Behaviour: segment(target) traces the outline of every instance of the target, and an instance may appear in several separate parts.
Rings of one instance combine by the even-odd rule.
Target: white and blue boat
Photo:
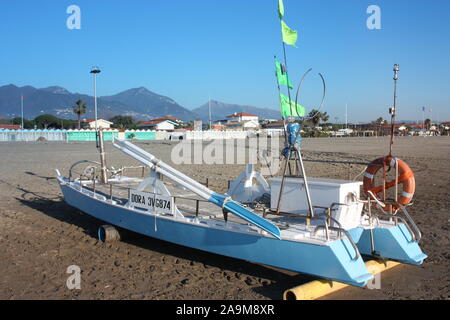
[[[110,238],[116,231],[113,226],[130,230],[144,235],[191,248],[337,281],[357,286],[364,286],[373,276],[366,268],[362,255],[394,260],[409,264],[420,265],[426,257],[418,245],[421,235],[405,208],[401,207],[395,215],[376,208],[370,199],[363,199],[360,195],[361,182],[326,179],[304,179],[300,177],[277,177],[266,180],[249,165],[244,173],[231,183],[227,194],[217,193],[160,160],[147,151],[127,141],[113,139],[114,146],[142,164],[142,168],[107,168],[104,162],[81,161],[71,166],[69,174],[66,178],[57,170],[57,180],[68,204],[111,225],[99,227],[99,238],[103,240]],[[265,209],[255,209],[256,198],[271,198]],[[142,177],[126,176],[124,171],[141,170],[149,174]],[[314,205],[311,213],[308,206],[308,196]],[[310,191],[305,195],[305,187]]]

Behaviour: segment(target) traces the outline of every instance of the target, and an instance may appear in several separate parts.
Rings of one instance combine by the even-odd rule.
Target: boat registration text
[[[134,190],[130,190],[129,200],[129,204],[133,207],[140,208],[159,213],[173,214],[172,210],[173,206],[173,198],[169,196],[166,196],[152,193],[142,192]]]

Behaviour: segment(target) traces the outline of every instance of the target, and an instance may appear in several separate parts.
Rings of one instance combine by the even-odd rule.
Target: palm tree
[[[379,117],[375,122],[375,123],[380,125],[383,124],[384,124],[385,120],[381,117]]]
[[[312,109],[309,113],[307,117],[307,122],[313,126],[313,131],[309,133],[312,136],[316,136],[317,127],[322,121],[325,122],[329,120],[329,116],[326,111],[323,113],[318,110],[314,109]]]
[[[381,128],[383,124],[385,124],[386,121],[381,117],[380,117],[373,122],[371,123],[373,123],[377,126],[378,130],[378,135],[381,135]]]
[[[315,109],[314,109],[310,111],[308,115],[309,121],[314,127],[317,127],[320,123],[321,122],[326,122],[329,120],[329,116],[327,113],[327,112],[322,113]]]
[[[80,100],[77,101],[75,106],[73,108],[73,112],[77,115],[78,119],[78,129],[81,129],[81,122],[80,120],[81,116],[85,114],[87,110],[87,106],[84,101],[80,99]]]
[[[424,122],[426,130],[430,130],[431,126],[431,120],[427,118]]]

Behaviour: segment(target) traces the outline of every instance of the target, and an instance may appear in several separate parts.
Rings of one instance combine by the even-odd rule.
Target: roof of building
[[[269,123],[264,126],[266,128],[275,128],[284,127],[284,125],[283,121],[277,121]]]
[[[95,119],[87,119],[85,120],[81,121],[83,122],[90,123],[95,122]],[[110,124],[112,124],[114,123],[103,119],[97,119],[97,121],[102,121],[106,122]]]
[[[169,120],[177,122],[180,122],[181,120],[181,119],[171,116],[165,116],[163,117],[152,119],[152,121],[159,120]]]
[[[231,115],[227,116],[227,118],[238,117],[243,116],[258,117],[257,115],[247,113],[243,112],[239,112],[241,113],[235,113]]]
[[[136,125],[139,126],[155,126],[159,124],[164,122],[168,122],[174,125],[176,125],[178,124],[172,121],[171,120],[158,118],[159,119],[154,119],[149,121],[138,124]]]
[[[12,125],[4,124],[0,124],[0,129],[18,130],[22,127],[19,125]]]
[[[395,125],[394,123],[394,128],[406,127],[415,128],[423,128],[424,126],[421,122],[420,124],[414,123],[396,123]],[[390,123],[389,125],[382,125],[382,128],[385,129],[390,129],[391,127]]]

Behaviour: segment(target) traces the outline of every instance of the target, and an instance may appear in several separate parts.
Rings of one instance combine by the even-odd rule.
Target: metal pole
[[[313,218],[314,216],[314,212],[310,194],[310,191],[308,185],[306,174],[302,158],[301,152],[295,147],[294,147],[298,154],[303,177],[304,181],[304,184],[307,198],[309,210],[310,212],[310,217]]]
[[[345,129],[349,128],[348,127],[348,103],[346,103],[346,107],[345,120]]]
[[[101,172],[101,177],[102,183],[106,184],[108,182],[107,175],[106,160],[104,144],[103,135],[103,131],[101,130],[98,132],[99,136],[100,152]]]
[[[287,138],[286,121],[285,117],[282,115],[283,124],[283,128],[285,139],[285,145],[289,144],[288,143]],[[280,100],[281,90],[278,80],[277,75],[276,73],[277,85],[279,96],[279,98]],[[282,107],[281,104],[281,99],[280,102],[280,107]],[[276,60],[276,56],[274,56],[275,61]],[[288,90],[289,88],[289,81],[288,83]]]
[[[24,110],[23,102],[24,98],[22,93],[21,96],[21,125],[22,133],[21,131],[22,141],[24,140],[24,131],[23,133],[24,127],[24,112],[23,108]]]
[[[97,149],[99,147],[98,138],[98,125],[97,102],[96,82],[96,74],[101,72],[99,68],[97,67],[93,67],[90,72],[91,73],[93,74],[93,78],[94,96],[94,104],[95,122],[96,140],[96,145]]]
[[[283,192],[287,168],[290,157],[291,157],[292,149],[293,148],[289,147],[289,151],[285,161],[282,178],[281,182],[280,187],[278,198],[276,214],[279,215],[280,213],[280,209],[282,194]]]
[[[423,106],[422,109],[422,119],[423,117],[422,122],[422,132],[425,132],[425,123],[424,125],[425,120],[424,116],[425,110],[425,106]]]
[[[294,146],[289,146],[289,152],[288,152],[285,165],[281,182],[280,189],[280,193],[278,198],[277,209],[276,213],[279,214],[280,212],[280,208],[282,195],[284,187],[286,172],[289,163],[293,148],[292,147]],[[292,115],[292,106],[290,92],[290,85],[288,73],[287,58],[285,45],[284,41],[282,41],[283,47],[284,63],[286,70],[285,69],[286,74],[287,86],[288,94],[288,98],[290,110],[290,114]],[[286,124],[283,116],[283,120],[285,129],[285,141],[288,142],[288,138],[287,136],[288,134],[286,128]],[[291,116],[289,117],[288,118],[288,123],[293,122],[293,117]]]
[[[213,129],[212,128],[211,115],[211,99],[209,96],[209,130]]]
[[[24,118],[24,104],[23,106],[24,100],[23,102],[24,98],[22,93],[21,96],[21,128],[23,131],[24,127],[24,121],[23,116]]]
[[[392,149],[394,137],[395,118],[396,112],[396,101],[397,95],[396,97],[397,84],[399,68],[399,64],[395,64],[393,69],[394,73],[394,103],[393,107],[391,111],[391,129],[390,148],[389,155],[392,155]]]
[[[433,115],[432,117],[432,110],[430,107],[430,133],[431,133],[432,119]]]
[[[94,73],[93,76],[94,95],[94,103],[95,121],[95,129],[97,133],[98,131],[98,126],[97,119],[98,121],[97,108],[97,102],[96,85],[96,73]]]
[[[288,96],[290,107],[290,111],[291,115],[293,114],[292,111],[292,106],[290,92],[290,86],[289,88],[290,81],[289,83],[288,68],[287,61],[285,44],[283,40],[283,47],[284,61],[286,69],[287,86],[288,92]],[[293,121],[292,117],[288,117],[288,122],[293,122]]]

